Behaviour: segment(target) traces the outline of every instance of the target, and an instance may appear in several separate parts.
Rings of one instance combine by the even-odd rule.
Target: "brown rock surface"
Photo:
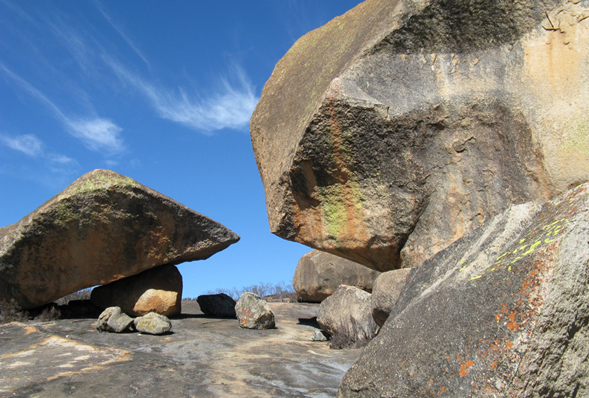
[[[188,261],[205,259],[240,239],[237,235],[220,224],[144,186],[129,178],[108,170],[95,170],[82,176],[64,190],[17,223],[0,229],[0,298],[14,298],[23,308],[32,308],[52,301],[65,295],[88,287],[105,284],[163,264],[176,264]]]
[[[589,7],[585,1],[532,0],[524,1],[369,0],[300,39],[277,64],[251,120],[252,143],[265,189],[271,231],[279,236],[340,255],[380,271],[415,266],[514,203],[545,200],[589,178],[589,70],[586,66],[589,59]]]
[[[332,294],[341,285],[355,286],[370,293],[372,290],[373,282],[381,273],[370,269],[365,266],[335,255],[328,253],[315,250],[304,255],[299,261],[293,279],[293,287],[303,301],[312,302],[320,302]]]
[[[408,282],[380,332],[363,351],[360,359],[350,368],[342,382],[339,397],[420,397],[429,396],[454,397],[589,397],[589,209],[589,184],[585,184],[558,197],[541,207],[533,203],[513,206],[411,271]]]
[[[163,265],[145,271],[141,273],[92,289],[91,300],[94,305],[103,309],[114,306],[120,307],[124,313],[134,317],[145,315],[152,312],[167,316],[175,316],[181,314],[182,284],[182,276],[175,265]]]

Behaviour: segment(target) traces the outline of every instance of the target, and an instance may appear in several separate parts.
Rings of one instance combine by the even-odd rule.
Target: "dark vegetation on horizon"
[[[269,297],[279,299],[290,299],[294,301],[300,301],[298,296],[291,284],[288,284],[283,281],[278,283],[262,283],[241,287],[243,288],[221,289],[210,290],[204,293],[207,294],[217,294],[224,293],[236,300],[245,292],[250,292],[262,297]],[[196,298],[186,298],[189,300],[196,300]]]

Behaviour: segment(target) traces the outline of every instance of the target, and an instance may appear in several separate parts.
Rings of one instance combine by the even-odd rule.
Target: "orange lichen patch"
[[[470,372],[470,368],[473,366],[474,362],[472,361],[468,361],[464,363],[462,363],[460,368],[459,375],[460,377],[464,377],[468,375]]]

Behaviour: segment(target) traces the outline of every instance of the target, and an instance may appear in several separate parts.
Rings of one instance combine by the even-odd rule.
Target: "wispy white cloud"
[[[75,160],[64,155],[63,155],[51,153],[45,155],[46,158],[51,162],[55,164],[62,165],[66,165],[70,164],[77,163]]]
[[[145,55],[143,53],[128,36],[120,25],[114,21],[112,17],[105,11],[101,3],[97,0],[94,1],[94,2],[100,12],[106,20],[111,26],[121,37],[125,42],[144,63],[151,69],[151,66]]]
[[[0,140],[3,144],[12,149],[23,153],[29,156],[34,157],[38,157],[42,152],[42,143],[35,135],[25,134],[27,135],[14,136],[0,135]]]
[[[231,69],[231,76],[221,78],[220,88],[215,93],[203,98],[196,92],[189,93],[181,88],[174,92],[146,81],[137,74],[130,71],[108,56],[104,56],[105,61],[122,81],[134,87],[148,99],[160,117],[182,124],[199,131],[210,132],[227,128],[240,130],[247,128],[252,113],[259,99],[255,94],[254,88],[242,68],[234,65]]]
[[[110,120],[101,118],[75,119],[67,118],[66,123],[70,130],[72,135],[82,140],[89,149],[96,151],[106,150],[114,153],[121,152],[124,147],[123,142],[120,136],[122,129]]]
[[[124,151],[124,144],[120,134],[123,130],[110,120],[96,116],[76,117],[66,115],[58,106],[45,95],[25,80],[0,63],[0,70],[14,82],[24,91],[45,105],[59,121],[63,123],[69,133],[73,136],[81,140],[84,145],[89,149],[94,151],[103,152],[110,155]]]
[[[40,162],[46,170],[52,173],[62,175],[69,175],[76,171],[79,167],[78,162],[71,158],[64,155],[46,151],[45,146],[39,138],[32,134],[16,135],[12,135],[0,134],[0,143],[11,149],[24,154]]]

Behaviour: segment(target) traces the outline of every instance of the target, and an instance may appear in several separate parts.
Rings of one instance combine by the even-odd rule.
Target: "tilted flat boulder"
[[[149,269],[138,274],[92,289],[91,302],[97,307],[103,309],[115,306],[120,307],[123,312],[134,317],[141,316],[151,313],[157,313],[168,317],[180,315],[181,311],[182,290],[183,286],[182,277],[176,266],[168,264]]]
[[[14,298],[23,308],[32,308],[52,301],[65,295],[88,287],[105,284],[163,264],[177,264],[188,261],[205,259],[239,240],[239,236],[220,224],[125,176],[106,170],[95,170],[82,176],[63,191],[17,223],[0,229],[0,300]]]
[[[252,142],[265,190],[271,231],[281,237],[339,255],[381,271],[417,265],[512,204],[546,200],[589,177],[589,113],[587,109],[589,102],[589,4],[585,1],[528,0],[524,1],[367,0],[342,16],[300,38],[275,67],[250,122]]]
[[[299,261],[296,268],[293,280],[293,287],[302,300],[308,302],[320,302],[332,294],[341,285],[355,286],[370,293],[372,291],[373,283],[380,273],[365,266],[335,255],[317,250],[313,250],[302,257]]]
[[[504,212],[411,271],[408,282],[384,326],[364,350],[360,358],[348,371],[340,386],[339,397],[422,397],[426,396],[459,397],[583,397],[589,396],[589,257],[589,184],[585,184],[540,207],[534,204],[517,205]]]

